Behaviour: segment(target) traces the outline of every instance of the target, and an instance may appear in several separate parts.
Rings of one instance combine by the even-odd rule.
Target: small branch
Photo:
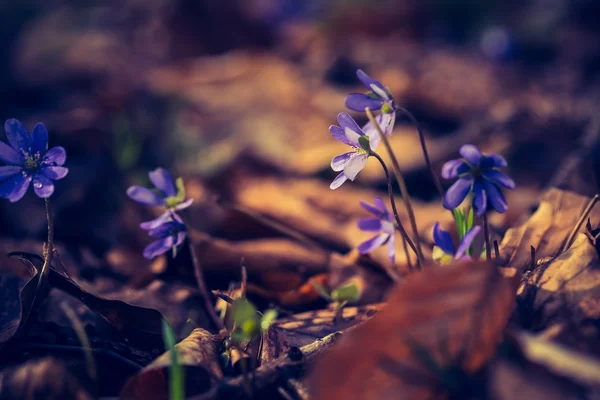
[[[188,245],[192,261],[194,271],[194,275],[201,295],[203,297],[204,307],[208,315],[217,329],[219,331],[225,328],[222,320],[218,316],[210,300],[209,294],[206,288],[202,270],[195,251],[193,243],[190,237],[188,237]]]
[[[391,179],[388,168],[382,158],[376,153],[372,151],[371,154],[374,157],[379,161],[384,171],[388,185],[388,192],[394,216],[400,232],[403,238],[408,244],[414,252],[418,255],[418,251],[414,244],[410,238],[403,225],[399,216],[395,202],[392,185]],[[408,252],[407,257],[408,259]]]
[[[396,110],[401,112],[407,116],[408,116],[411,121],[417,130],[419,137],[425,161],[428,168],[432,177],[437,190],[442,199],[444,195],[444,192],[438,176],[433,168],[428,152],[426,144],[425,137],[421,125],[411,112],[406,109],[401,107],[395,107]]]
[[[386,134],[382,132],[381,128],[375,119],[370,109],[368,107],[364,109],[367,116],[377,131],[386,149],[390,156],[396,179],[400,189],[403,201],[404,201],[412,228],[418,261],[418,265],[423,265],[424,261],[424,257],[422,252],[415,215],[412,207],[409,194],[398,162],[387,138]]]
[[[581,227],[591,211],[600,198],[600,195],[596,194],[588,203],[576,224],[570,233],[567,239],[564,243],[563,246],[558,254],[561,254],[567,250],[571,246],[575,239],[575,237]]]
[[[491,246],[489,234],[489,226],[488,221],[487,214],[485,211],[483,215],[484,235],[486,247],[486,260],[490,260],[491,258]]]
[[[494,247],[495,259],[497,259],[497,261],[500,257],[499,245],[497,240],[494,240],[493,243]]]
[[[536,263],[536,251],[534,246],[530,246],[530,264],[529,271],[533,271],[535,269]]]

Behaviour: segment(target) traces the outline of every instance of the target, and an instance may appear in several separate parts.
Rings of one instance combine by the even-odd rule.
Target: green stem
[[[382,158],[375,152],[371,151],[370,154],[377,159],[380,163],[384,171],[388,185],[388,192],[394,216],[399,230],[405,242],[407,242],[414,252],[418,255],[417,250],[414,244],[410,238],[403,225],[399,216],[395,202],[393,191],[392,183],[388,168]],[[408,262],[410,262],[408,251],[406,254]]]
[[[488,222],[487,213],[484,213],[483,216],[484,234],[486,249],[486,260],[490,260],[491,258],[491,247],[489,233],[489,226]]]
[[[403,200],[405,204],[413,232],[415,245],[416,245],[417,263],[423,266],[424,258],[420,243],[416,221],[406,184],[401,172],[399,164],[391,147],[386,135],[382,132],[381,128],[375,119],[370,109],[365,107],[365,112],[371,123],[376,129],[390,156],[396,179],[400,189]]]
[[[417,130],[419,137],[424,157],[428,168],[432,177],[437,190],[442,199],[444,195],[444,192],[438,176],[436,173],[430,160],[426,144],[425,137],[420,124],[413,114],[406,109],[401,107],[395,107],[396,110],[401,112],[407,116],[411,121]]]

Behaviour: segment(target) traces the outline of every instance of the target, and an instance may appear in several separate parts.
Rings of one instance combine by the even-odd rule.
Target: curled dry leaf
[[[132,339],[155,346],[162,344],[162,331],[161,322],[163,317],[157,310],[134,306],[119,300],[112,300],[92,294],[84,290],[72,280],[51,267],[48,277],[49,285],[66,293],[84,303],[87,307],[96,312],[124,335]],[[11,255],[17,256],[22,260],[28,262],[35,271],[37,277],[37,271],[43,263],[43,259],[35,254],[23,253],[11,253]],[[28,287],[32,286],[31,290],[34,291],[37,284],[37,279],[31,279],[21,292],[22,305],[24,304],[28,293]]]
[[[564,243],[579,219],[590,199],[572,192],[552,188],[543,195],[537,210],[523,225],[508,230],[500,246],[500,254],[506,264],[522,272],[529,267],[531,259],[530,254],[530,245],[535,248],[537,260],[558,255]],[[600,222],[600,207],[597,203],[589,215],[592,222],[596,221]]]
[[[186,387],[186,395],[191,396],[201,394],[211,389],[215,382],[223,377],[218,360],[218,353],[217,349],[222,338],[218,335],[214,335],[203,329],[196,329],[186,338],[174,346],[179,355],[179,362],[184,368]],[[121,394],[121,400],[169,400],[169,377],[168,373],[171,362],[171,352],[165,352],[136,376],[129,379],[125,385]]]
[[[356,399],[372,399],[405,398],[414,400],[435,398],[439,393],[442,377],[433,373],[424,358],[424,353],[440,368],[458,367],[467,373],[475,373],[493,356],[513,307],[517,279],[502,278],[492,263],[480,262],[463,262],[445,266],[426,266],[424,270],[408,277],[389,298],[387,306],[371,319],[343,337],[339,344],[318,363],[310,377],[316,400],[333,398]]]
[[[13,369],[3,371],[0,375],[0,398],[5,399],[12,399],[35,400],[39,399],[56,400],[66,399],[85,400],[90,400],[93,398],[67,370],[58,360],[51,358],[44,358],[36,360],[30,361]]]
[[[261,356],[262,363],[267,362],[284,354],[293,346],[302,347],[335,332],[341,331],[360,324],[366,321],[384,307],[383,303],[357,307],[344,307],[341,313],[341,318],[336,319],[337,311],[330,309],[311,311],[276,320],[263,335],[263,350]]]
[[[267,290],[251,283],[248,284],[247,290],[249,294],[257,295],[270,302],[275,302],[285,307],[297,307],[307,305],[318,301],[321,297],[318,292],[314,289],[313,282],[322,285],[322,286],[327,284],[328,274],[323,273],[312,276],[304,283],[292,290],[284,291]]]

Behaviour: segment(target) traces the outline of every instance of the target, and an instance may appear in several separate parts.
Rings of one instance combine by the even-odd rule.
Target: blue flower
[[[348,113],[343,112],[338,115],[337,119],[340,126],[332,125],[329,130],[332,136],[337,140],[352,147],[352,151],[334,157],[331,162],[331,168],[335,171],[342,171],[333,181],[330,186],[331,189],[336,189],[349,179],[353,181],[359,173],[366,165],[369,155],[367,151],[360,146],[359,138],[364,137],[368,139],[370,149],[375,151],[380,141],[379,133],[369,122],[361,129]],[[379,123],[382,131],[387,133],[392,127],[389,119],[380,114],[375,120]]]
[[[461,146],[459,152],[462,158],[449,161],[443,165],[441,176],[446,179],[459,178],[447,191],[444,196],[443,204],[446,209],[452,210],[460,205],[470,192],[474,193],[473,204],[476,214],[480,216],[485,213],[488,201],[497,212],[502,213],[507,210],[507,202],[499,187],[510,189],[515,187],[515,181],[497,169],[507,166],[507,162],[502,156],[495,154],[482,154],[477,147],[471,144]]]
[[[20,121],[14,119],[10,119],[5,122],[5,131],[10,146],[0,141],[0,160],[8,165],[0,166],[0,197],[6,198],[12,202],[16,202],[24,196],[32,181],[35,194],[41,198],[48,198],[54,193],[54,181],[64,178],[68,173],[68,169],[62,166],[66,160],[66,152],[64,148],[59,146],[48,149],[48,133],[46,127],[41,123],[36,124],[31,135]]]
[[[146,222],[140,225],[144,229],[152,229],[171,219],[171,211],[179,211],[189,207],[192,203],[193,199],[186,200],[185,188],[182,178],[173,181],[172,177],[168,171],[163,168],[157,168],[148,174],[151,181],[156,188],[152,190],[139,186],[132,186],[128,188],[127,195],[132,199],[142,204],[154,206],[164,206],[167,210],[165,213],[154,220]]]
[[[172,249],[176,252],[184,241],[187,235],[186,228],[182,221],[176,213],[170,214],[170,219],[164,221],[158,225],[147,229],[150,236],[158,239],[148,245],[143,252],[143,256],[148,259],[152,259]]]
[[[360,203],[363,208],[375,216],[375,217],[360,219],[358,223],[359,229],[368,232],[374,232],[378,233],[377,235],[359,245],[358,249],[361,254],[366,254],[383,245],[388,244],[388,257],[393,263],[395,259],[395,229],[393,216],[388,210],[385,204],[381,198],[376,197],[373,206],[365,202]]]
[[[368,94],[354,93],[347,95],[345,103],[347,108],[356,111],[364,112],[367,107],[373,111],[380,110],[381,108],[382,113],[387,114],[395,119],[395,109],[393,97],[387,88],[378,81],[372,78],[359,69],[357,72],[357,76],[359,79],[369,90]]]
[[[481,230],[479,226],[473,226],[470,230],[466,232],[459,244],[458,248],[455,249],[450,233],[442,230],[441,231],[440,224],[436,222],[433,228],[433,238],[435,245],[433,255],[433,259],[443,264],[456,260],[469,260],[472,258],[466,253],[471,246],[473,241],[480,231]]]

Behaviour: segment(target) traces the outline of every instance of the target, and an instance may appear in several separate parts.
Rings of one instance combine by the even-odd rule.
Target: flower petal
[[[155,193],[148,189],[140,186],[133,186],[127,189],[127,195],[132,199],[140,203],[148,205],[161,205],[164,203],[164,199]]]
[[[7,199],[12,202],[15,202],[19,200],[24,196],[28,189],[32,178],[27,175],[18,174],[10,178],[0,184],[0,197],[8,198]]]
[[[163,237],[172,236],[176,231],[176,233],[185,231],[185,225],[173,220],[169,220],[150,230],[148,233],[151,237]]]
[[[480,226],[473,226],[470,230],[466,232],[453,258],[456,260],[462,259],[469,248],[470,248],[473,241],[481,229]]]
[[[490,203],[495,210],[500,213],[504,213],[508,208],[505,197],[497,186],[487,180],[483,180],[483,186],[485,191],[487,192],[487,196]]]
[[[33,177],[33,183],[34,191],[38,197],[43,198],[47,198],[51,196],[54,192],[54,185],[52,180],[41,174],[38,174]]]
[[[358,174],[366,165],[368,159],[368,155],[364,154],[359,154],[352,158],[344,167],[344,173],[349,180],[353,181]]]
[[[32,139],[30,135],[24,125],[19,121],[15,119],[8,119],[5,123],[5,130],[8,141],[12,148],[20,154],[23,150],[28,151],[31,146]]]
[[[452,239],[450,233],[441,229],[439,222],[435,222],[433,229],[433,238],[435,245],[442,249],[444,253],[449,254],[454,254],[454,247]]]
[[[479,180],[474,183],[473,188],[474,197],[473,201],[473,205],[476,215],[481,216],[486,212],[487,208],[487,195],[481,184]]]
[[[372,78],[361,70],[359,69],[357,72],[357,76],[362,83],[370,90],[371,90],[377,94],[381,97],[386,100],[391,100],[387,93],[387,89],[378,81]]]
[[[465,177],[457,180],[446,192],[443,199],[443,205],[445,209],[452,210],[459,206],[471,190],[473,183],[473,177]]]
[[[185,239],[187,235],[187,232],[183,231],[184,232],[180,232],[177,234],[175,242],[174,247],[177,247],[181,245]]]
[[[502,186],[508,189],[515,189],[515,183],[510,177],[503,173],[499,171],[495,170],[487,170],[483,172],[483,177],[489,180],[493,183],[497,185]]]
[[[145,248],[143,252],[143,256],[148,259],[152,259],[156,257],[169,251],[173,247],[174,241],[173,235],[168,237],[155,241],[151,243]]]
[[[382,199],[382,198],[377,196],[376,198],[375,196],[374,202],[375,206],[383,213],[389,213],[389,212],[385,203]]]
[[[24,160],[21,154],[15,151],[12,147],[8,145],[3,142],[0,142],[0,161],[8,164],[17,165],[21,165],[24,161]]]
[[[43,158],[45,165],[52,165],[61,166],[65,163],[66,159],[66,151],[62,146],[57,146],[52,148],[47,151]]]
[[[68,173],[69,169],[65,167],[57,166],[49,166],[47,167],[42,167],[40,171],[44,176],[50,179],[57,180],[64,178]]]
[[[380,114],[374,118],[379,125],[382,131],[389,136],[392,133],[395,121],[395,112],[390,114]],[[376,150],[381,140],[379,133],[370,121],[364,125],[362,129],[365,134],[369,137],[370,146],[372,150]]]
[[[379,218],[380,220],[383,216],[383,212],[378,208],[367,203],[363,201],[360,201],[360,205],[367,211],[373,214]],[[376,205],[377,203],[377,198],[376,200]]]
[[[390,235],[383,233],[375,236],[370,239],[365,241],[358,245],[358,249],[361,254],[366,254],[381,246],[385,244],[390,237]]]
[[[150,179],[154,186],[160,190],[164,193],[166,197],[175,196],[177,195],[176,189],[171,175],[166,169],[162,168],[157,168],[148,174]]]
[[[395,262],[395,237],[392,233],[389,237],[388,246],[388,257],[392,263]]]
[[[471,144],[466,144],[461,147],[459,151],[460,155],[472,166],[479,166],[482,158],[482,154],[476,146]]]
[[[362,231],[373,232],[377,232],[381,231],[382,227],[381,219],[377,218],[363,218],[358,221],[358,226]]]
[[[344,131],[344,129],[338,126],[334,125],[331,125],[329,129],[330,133],[334,139],[335,139],[347,145],[352,146],[353,146],[353,144],[349,142]]]
[[[21,172],[22,168],[17,166],[0,166],[0,181],[2,181],[15,175]]]
[[[193,199],[189,199],[179,204],[174,208],[176,211],[180,211],[187,208],[191,206],[194,200]]]
[[[344,167],[348,162],[356,153],[355,151],[351,151],[353,152],[348,152],[334,157],[331,162],[331,167],[333,171],[341,171],[345,168]]]
[[[503,168],[507,166],[507,162],[503,156],[496,154],[489,154],[487,155],[483,155],[483,157],[481,161],[481,168],[485,169],[488,168]]]
[[[349,129],[355,133],[359,136],[360,136],[364,134],[353,118],[347,113],[343,112],[338,114],[337,119],[339,125],[344,131],[345,132],[347,127]]]
[[[334,190],[338,188],[348,179],[344,173],[345,172],[341,172],[332,182],[330,185],[330,189]]]
[[[451,160],[445,163],[442,168],[441,172],[441,176],[445,179],[452,179],[456,178],[461,174],[469,172],[470,170],[469,166],[461,159],[454,159],[456,160]]]
[[[166,211],[158,217],[152,220],[144,222],[140,224],[140,228],[146,230],[151,230],[155,229],[166,222],[172,219],[171,217],[171,213],[170,211]]]
[[[364,94],[358,93],[351,93],[346,97],[345,104],[347,108],[355,111],[364,112],[366,107],[373,111],[378,110],[382,107],[383,101],[379,99],[375,99],[371,97]]]
[[[48,131],[43,123],[39,123],[34,126],[32,133],[32,139],[31,148],[33,154],[37,153],[44,154],[48,147]]]

